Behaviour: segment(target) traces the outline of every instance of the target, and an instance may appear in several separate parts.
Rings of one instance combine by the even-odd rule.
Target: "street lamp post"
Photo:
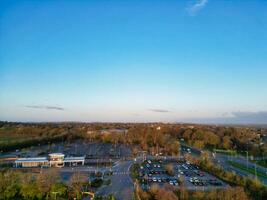
[[[57,194],[60,192],[52,192],[55,196],[55,200],[57,199]]]
[[[256,163],[254,164],[255,168],[255,178],[257,181],[257,167]]]
[[[248,151],[246,151],[247,159],[246,158],[247,164],[247,171],[248,169]]]
[[[241,152],[246,152],[246,167],[248,171],[248,158],[249,160],[248,156],[249,158],[248,151],[243,151]]]

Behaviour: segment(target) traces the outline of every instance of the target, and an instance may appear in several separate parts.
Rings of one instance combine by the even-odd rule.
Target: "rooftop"
[[[50,152],[49,157],[63,157],[66,156],[62,153],[51,153]]]
[[[48,159],[45,157],[35,157],[31,158],[19,158],[14,162],[48,162]]]
[[[83,161],[85,158],[85,156],[81,156],[83,157],[65,157],[64,161]]]

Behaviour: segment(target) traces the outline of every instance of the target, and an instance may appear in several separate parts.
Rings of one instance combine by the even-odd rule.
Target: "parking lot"
[[[173,186],[177,186],[179,185],[179,181],[177,175],[176,177],[168,172],[166,168],[166,163],[161,160],[147,160],[141,164],[139,174],[143,189],[149,189],[152,184],[157,184],[161,186],[162,186],[165,184],[169,184]]]
[[[124,145],[120,144],[116,145],[109,143],[92,142],[81,140],[77,140],[72,142],[65,142],[65,141],[54,143],[49,143],[45,145],[38,145],[9,152],[4,153],[3,156],[8,157],[40,157],[45,156],[50,153],[58,152],[63,153],[68,156],[86,156],[87,159],[94,158],[119,158],[130,157],[132,153],[130,149]]]
[[[223,181],[212,175],[199,169],[199,167],[191,164],[188,162],[178,162],[175,166],[178,178],[185,180],[184,181],[185,186],[189,189],[196,190],[207,190],[213,188],[222,188],[227,187],[227,184],[223,182]]]
[[[150,189],[151,185],[156,184],[160,186],[167,184],[171,185],[175,187],[183,186],[190,190],[208,190],[216,188],[224,188],[228,186],[227,184],[215,177],[210,174],[199,169],[199,167],[191,164],[189,162],[173,160],[172,161],[162,160],[154,160],[150,159],[145,161],[141,164],[139,173],[140,179],[141,184],[143,189]]]

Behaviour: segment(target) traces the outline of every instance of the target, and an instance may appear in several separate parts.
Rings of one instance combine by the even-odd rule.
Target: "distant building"
[[[104,129],[100,131],[100,134],[112,134],[110,133],[115,134],[127,134],[128,133],[128,129]]]
[[[85,160],[85,156],[79,157],[65,157],[65,155],[61,153],[52,153],[48,155],[48,158],[46,157],[25,158],[19,158],[16,160],[15,161],[15,166],[18,167],[58,167],[71,166],[84,165]]]

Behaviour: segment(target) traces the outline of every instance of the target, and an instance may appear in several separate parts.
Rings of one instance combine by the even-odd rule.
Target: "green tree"
[[[19,194],[20,188],[20,174],[16,172],[8,170],[6,170],[0,173],[0,199],[11,200],[15,199]]]
[[[20,193],[23,198],[28,200],[32,200],[38,198],[36,199],[40,199],[42,198],[42,194],[41,196],[39,189],[38,191],[38,188],[35,183],[29,183],[27,184],[23,184],[21,188]]]
[[[66,185],[65,185],[62,183],[56,183],[51,186],[50,195],[52,198],[61,197],[66,197],[67,195],[67,189]]]

